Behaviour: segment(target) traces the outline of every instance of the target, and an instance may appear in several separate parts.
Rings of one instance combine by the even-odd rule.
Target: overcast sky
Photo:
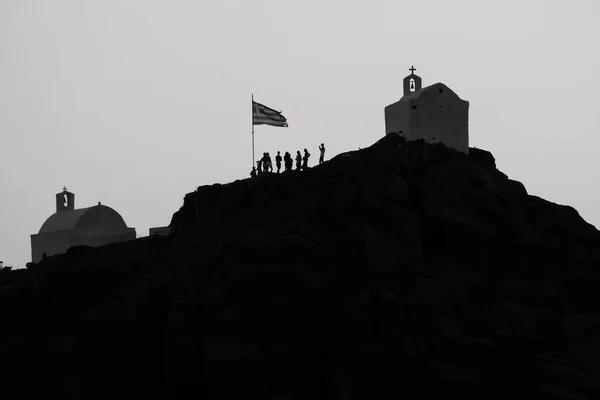
[[[375,143],[384,133],[384,107],[402,97],[402,81],[413,64],[425,86],[441,81],[470,103],[470,145],[492,151],[500,169],[511,178],[523,182],[530,193],[560,204],[573,205],[590,224],[600,225],[599,151],[600,145],[600,58],[598,54],[600,1],[596,0],[442,0],[436,1],[368,0],[161,0],[0,0],[0,191],[0,261],[18,268],[31,260],[30,237],[55,210],[55,196],[65,184],[75,195],[75,208],[94,206],[98,201],[117,210],[139,236],[146,236],[150,227],[167,225],[186,194],[201,185],[246,178],[251,168],[251,98],[284,113],[290,128],[256,126],[256,153],[308,149],[316,162],[319,142],[326,143],[326,158]]]

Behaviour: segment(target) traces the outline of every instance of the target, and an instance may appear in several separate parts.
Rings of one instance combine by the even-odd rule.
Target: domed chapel
[[[98,205],[79,209],[75,209],[75,195],[64,187],[62,192],[56,194],[56,212],[49,217],[42,225],[38,233],[31,235],[32,261],[36,264],[43,259],[44,253],[48,256],[64,253],[71,247],[77,245],[84,245],[96,247],[111,243],[136,239],[136,229],[128,227],[120,214],[113,209],[98,202]]]

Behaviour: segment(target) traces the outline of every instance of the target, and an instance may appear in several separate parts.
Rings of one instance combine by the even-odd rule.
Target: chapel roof
[[[454,91],[444,84],[439,82],[428,86],[416,91],[403,96],[400,100],[400,102],[416,100],[423,94],[438,90],[438,89],[442,89],[446,92],[448,92],[452,94],[461,100],[460,98]]]
[[[114,217],[110,219],[119,221],[119,225],[122,225],[126,227],[125,223],[120,215],[116,211],[109,207],[102,205],[98,205],[90,207],[66,211],[59,211],[54,213],[45,221],[40,229],[39,234],[60,231],[73,230],[81,227],[81,222],[84,216],[92,211],[97,209],[103,211],[102,215]]]

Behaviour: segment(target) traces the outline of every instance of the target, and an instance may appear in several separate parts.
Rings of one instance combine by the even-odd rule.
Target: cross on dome
[[[412,67],[408,70],[412,71],[410,72],[414,74],[414,71],[417,70],[413,67],[415,66],[410,66]]]
[[[67,191],[67,189],[65,185],[62,190],[65,191]]]

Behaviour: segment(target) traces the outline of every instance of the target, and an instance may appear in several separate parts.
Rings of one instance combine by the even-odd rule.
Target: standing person
[[[262,172],[262,168],[263,160],[261,157],[261,159],[257,161],[257,174],[260,174]]]
[[[250,175],[252,178],[256,177],[257,174],[256,167],[253,166],[251,171]]]
[[[323,143],[321,143],[320,147],[319,145],[320,155],[319,160],[319,164],[322,164],[324,161],[325,147]]]
[[[269,169],[268,163],[267,154],[268,153],[264,152],[262,157],[261,160],[262,164],[262,168],[263,172],[268,172],[268,167]]]
[[[273,172],[272,160],[269,153],[268,152],[264,154],[266,154],[267,164],[267,168],[269,172]]]
[[[303,162],[302,169],[304,170],[308,168],[308,160],[310,156],[310,155],[305,147],[304,152]]]
[[[296,170],[300,170],[301,168],[302,157],[300,151],[297,151],[296,158]]]
[[[277,170],[278,175],[280,172],[282,160],[282,158],[280,154],[280,151],[277,151],[277,154],[275,158]]]
[[[285,165],[285,170],[287,171],[291,170],[293,165],[294,165],[294,160],[292,160],[292,156],[289,151],[286,151],[283,157],[283,161]]]

